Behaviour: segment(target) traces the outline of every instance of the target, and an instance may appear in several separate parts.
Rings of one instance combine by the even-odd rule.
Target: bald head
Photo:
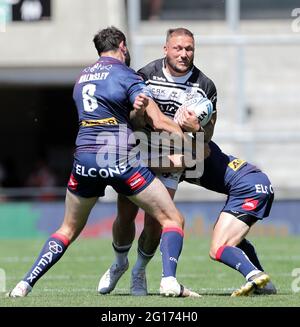
[[[192,32],[185,28],[181,28],[182,27],[178,28],[170,29],[167,31],[166,42],[168,42],[171,37],[176,36],[187,36],[193,39],[194,41],[194,36]]]

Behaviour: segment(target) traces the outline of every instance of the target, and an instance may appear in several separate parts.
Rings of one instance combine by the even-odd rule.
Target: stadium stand
[[[259,4],[259,0],[247,6],[252,10],[245,11],[242,6],[242,19],[238,31],[233,31],[226,22],[224,8],[216,8],[211,1],[199,1],[206,6],[205,10],[195,9],[196,1],[188,0],[184,13],[179,7],[178,1],[163,1],[159,20],[147,21],[146,15],[134,32],[128,29],[134,68],[137,68],[156,58],[163,55],[162,48],[166,29],[176,26],[185,26],[194,32],[197,42],[195,62],[217,84],[219,115],[214,138],[226,151],[235,154],[260,166],[268,173],[280,197],[288,198],[300,194],[299,189],[300,139],[299,129],[300,115],[298,111],[300,100],[298,95],[299,81],[299,33],[293,32],[291,11],[295,2],[287,1],[284,6],[277,1],[272,1],[273,10],[261,10],[269,15],[268,19],[255,19],[255,13],[252,9]],[[42,106],[54,96],[71,99],[71,87],[82,66],[95,58],[95,53],[90,45],[93,34],[100,28],[109,25],[115,25],[126,31],[125,1],[119,0],[91,1],[51,0],[51,15],[49,19],[36,22],[8,22],[0,38],[1,55],[0,60],[0,73],[1,113],[3,118],[0,123],[2,132],[1,146],[6,149],[2,156],[2,161],[12,155],[12,149],[20,139],[26,140],[26,144],[35,144],[40,134],[31,134],[33,128],[30,124],[23,126],[15,121],[19,133],[13,137],[6,121],[12,120],[14,109],[17,114],[27,112],[30,117],[34,104]],[[61,147],[56,143],[49,147],[50,162],[58,163],[55,157],[67,152],[66,166],[60,163],[58,169],[65,170],[69,164],[73,146],[70,138],[69,143]],[[245,46],[239,47],[227,42],[226,37],[236,37],[236,33],[247,38]],[[179,187],[183,190],[179,195],[193,194],[191,185]],[[49,107],[46,115],[42,108],[40,124],[51,116]],[[25,161],[24,171],[29,173],[32,167]],[[71,106],[71,100],[61,103],[61,107]],[[24,155],[24,147],[20,147],[20,156]],[[13,94],[20,94],[19,101]],[[241,102],[245,110],[240,112]],[[6,141],[11,138],[11,147]],[[140,52],[136,55],[137,44]],[[62,124],[68,123],[63,117]],[[219,198],[209,194],[209,198]],[[32,148],[33,154],[38,148]],[[268,36],[265,43],[263,36]],[[72,128],[69,135],[74,135]],[[215,37],[220,39],[211,41]],[[17,169],[21,170],[20,163]]]

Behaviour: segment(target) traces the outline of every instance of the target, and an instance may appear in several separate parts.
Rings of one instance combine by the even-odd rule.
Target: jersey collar
[[[114,63],[119,63],[125,65],[125,63],[124,63],[120,60],[116,58],[108,56],[100,56],[99,59],[99,61],[103,60]]]
[[[165,76],[167,80],[167,81],[175,83],[186,83],[186,82],[190,77],[192,75],[194,66],[192,68],[188,73],[182,76],[178,77],[176,77],[172,75],[166,71],[164,59],[163,60],[162,71]]]

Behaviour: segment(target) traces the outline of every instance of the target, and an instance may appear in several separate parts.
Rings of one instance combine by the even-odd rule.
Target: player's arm
[[[138,116],[143,117],[146,124],[148,124],[156,131],[165,131],[171,133],[176,133],[182,138],[184,137],[183,133],[179,125],[162,113],[159,108],[155,102],[152,98],[148,97],[144,94],[139,94],[135,99],[135,101],[133,105],[135,113],[135,120]]]
[[[211,80],[208,88],[207,95],[207,96],[212,103],[214,112],[210,121],[205,125],[203,129],[205,133],[204,137],[204,141],[207,143],[211,141],[214,131],[215,123],[216,125],[217,115],[217,90],[214,83]]]
[[[214,112],[211,119],[202,129],[203,130],[205,134],[204,135],[204,139],[205,143],[207,143],[211,141],[214,131],[215,123],[216,125],[217,116],[217,112]]]
[[[151,99],[149,99],[149,103],[145,110],[147,123],[156,131],[165,131],[171,133],[175,133],[183,137],[183,133],[182,130],[178,124],[161,112],[161,111],[155,102]]]
[[[137,120],[139,119],[140,121],[144,120],[144,124],[148,124],[156,131],[163,131],[171,133],[176,133],[181,138],[186,139],[179,125],[162,113],[153,99],[150,98],[143,94],[139,94],[135,99],[133,106],[135,112],[134,115],[134,119]],[[184,167],[183,159],[183,155],[170,155],[168,157],[170,161],[170,166],[166,168],[160,167],[152,167],[155,172],[163,173],[164,172],[176,172],[181,171]],[[151,163],[148,164],[151,165]]]
[[[161,111],[154,100],[150,98],[145,96],[148,100],[147,105],[143,104],[145,108],[145,123],[150,125],[155,131],[165,131],[171,133],[178,133],[183,139],[183,132],[174,121],[161,112]],[[149,74],[147,74],[147,69],[148,68],[144,67],[140,69],[137,72],[141,78],[146,82],[149,78]],[[138,99],[139,96],[135,99],[139,101],[139,105],[142,106],[141,101],[144,101],[140,98]],[[134,108],[137,109],[135,105],[137,101],[135,101]]]

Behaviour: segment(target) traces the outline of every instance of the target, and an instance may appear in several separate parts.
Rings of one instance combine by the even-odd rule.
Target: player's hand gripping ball
[[[201,126],[204,127],[210,120],[213,114],[213,105],[211,101],[207,98],[200,95],[192,98],[183,103],[178,109],[175,114],[174,119],[177,122],[180,116],[184,110],[188,110],[194,112],[198,118]]]

